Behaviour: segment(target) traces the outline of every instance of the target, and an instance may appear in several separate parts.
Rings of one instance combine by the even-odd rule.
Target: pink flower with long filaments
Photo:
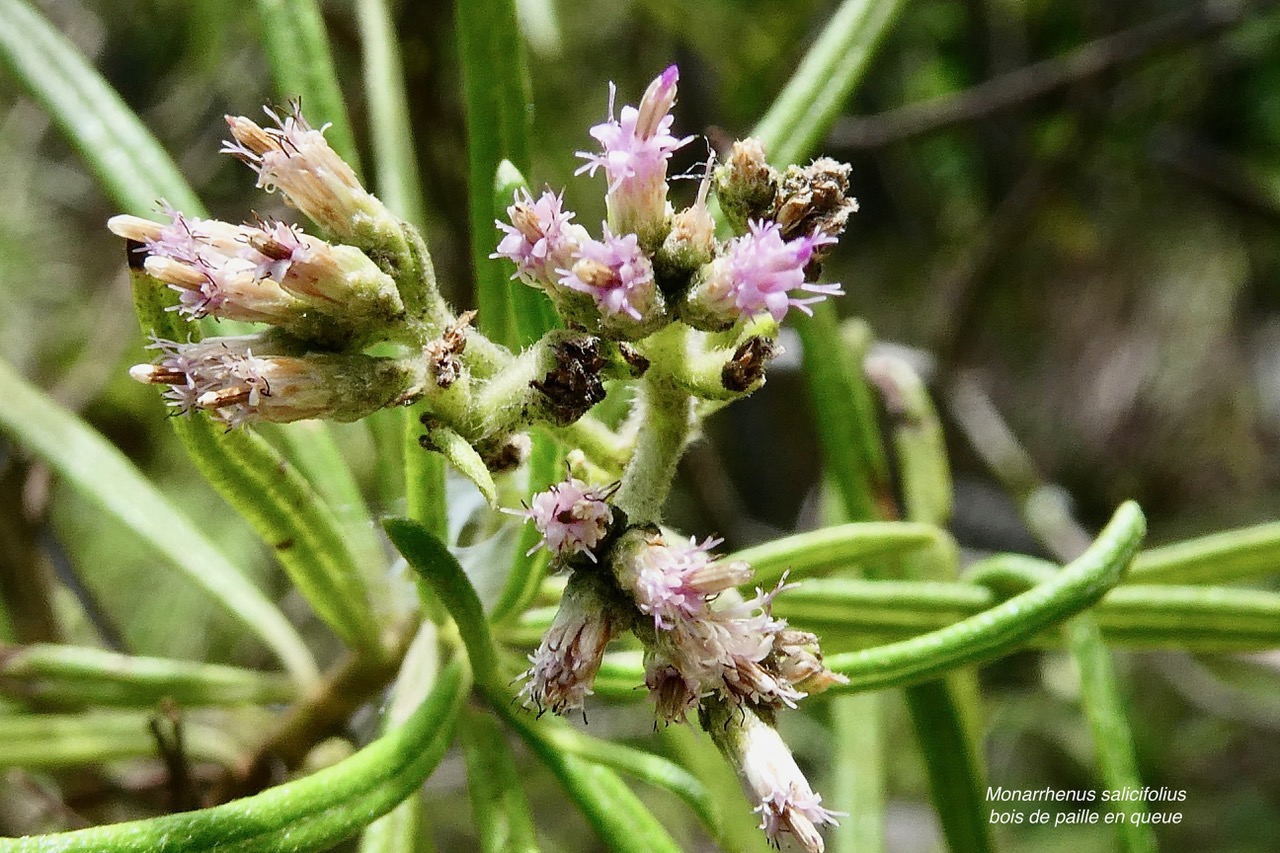
[[[692,296],[703,308],[727,320],[750,317],[766,311],[779,323],[792,307],[811,315],[809,306],[830,296],[843,295],[840,284],[818,284],[805,281],[805,270],[817,248],[835,243],[835,238],[821,232],[784,241],[777,223],[753,221],[749,223],[749,233],[730,242],[723,255],[711,263],[704,281]],[[814,295],[800,296],[797,291]]]

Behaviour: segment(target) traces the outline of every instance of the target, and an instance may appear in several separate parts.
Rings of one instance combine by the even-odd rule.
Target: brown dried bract
[[[426,344],[423,352],[427,356],[433,381],[442,389],[450,387],[459,377],[463,368],[462,362],[458,357],[465,351],[467,331],[476,315],[475,310],[463,312],[441,337]]]
[[[762,379],[766,365],[778,353],[774,342],[766,338],[756,336],[749,339],[737,348],[732,359],[725,364],[721,374],[721,383],[726,390],[737,393],[745,392]]]
[[[558,425],[568,425],[578,420],[594,405],[605,398],[605,390],[600,373],[606,362],[600,352],[599,339],[592,337],[566,339],[552,346],[556,365],[542,380],[531,380],[530,385],[546,397],[550,418]]]
[[[851,166],[823,156],[815,160],[807,167],[791,166],[786,170],[778,193],[774,217],[784,238],[791,239],[820,232],[835,237],[844,231],[849,217],[858,210],[857,200],[848,195]],[[810,279],[816,278],[826,247],[820,247],[814,254],[810,267],[814,274]]]
[[[526,433],[513,433],[491,442],[483,443],[476,448],[487,468],[494,473],[501,473],[514,470],[519,467],[528,456],[531,448],[531,440]]]
[[[631,370],[633,378],[642,378],[650,366],[650,360],[629,343],[621,342],[618,346],[619,353]]]

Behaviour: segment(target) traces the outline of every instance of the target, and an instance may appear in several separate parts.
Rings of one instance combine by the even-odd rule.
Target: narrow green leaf
[[[365,88],[370,115],[370,137],[373,149],[375,172],[375,188],[380,199],[405,220],[420,228],[425,225],[420,179],[413,142],[414,138],[406,95],[403,71],[392,16],[386,0],[357,0],[356,11],[361,38]]]
[[[1082,704],[1093,735],[1102,780],[1108,790],[1142,789],[1143,782],[1138,770],[1133,740],[1109,651],[1095,620],[1086,614],[1069,622],[1065,628],[1069,650],[1080,676]],[[1112,801],[1111,808],[1125,816],[1115,827],[1121,850],[1127,853],[1153,853],[1159,848],[1152,824],[1138,819],[1149,812],[1145,800]]]
[[[801,339],[804,370],[826,472],[838,491],[848,521],[869,521],[885,517],[885,503],[891,499],[886,464],[877,424],[875,402],[860,371],[869,337],[857,351],[849,352],[841,338],[834,308],[826,302],[813,306],[813,316],[797,318],[795,327]]]
[[[519,773],[502,727],[490,713],[477,710],[464,711],[460,728],[461,744],[467,771],[467,780],[473,815],[479,829],[480,850],[486,853],[534,853],[538,848],[534,825]]]
[[[463,0],[457,4],[456,23],[467,126],[469,205],[472,255],[479,311],[478,326],[497,342],[510,345],[519,344],[512,293],[514,288],[503,268],[488,258],[496,243],[494,222],[506,206],[495,208],[493,196],[495,176],[501,160],[509,160],[522,172],[530,167],[530,89],[524,51],[513,0]]]
[[[809,156],[844,109],[850,95],[862,78],[872,56],[902,7],[904,0],[844,0],[806,54],[790,80],[752,132],[765,146],[771,162],[777,165],[791,164]]]
[[[83,714],[54,714],[0,715],[0,768],[57,769],[95,765],[123,759],[156,757],[158,746],[150,725],[154,714],[138,711],[94,711]],[[223,733],[212,727],[188,721],[183,723],[183,743],[188,755],[196,760],[214,762],[230,769],[243,757],[235,744]],[[0,839],[0,851],[41,848],[8,847],[9,842]]]
[[[1136,552],[1145,531],[1145,521],[1138,506],[1131,502],[1123,504],[1088,551],[1047,581],[987,611],[937,631],[897,643],[866,650],[831,656],[826,663],[832,670],[846,675],[851,683],[831,691],[853,692],[916,682],[966,664],[979,663],[1000,656],[1048,626],[1064,620],[1092,605],[1120,580]]]
[[[959,669],[949,677],[910,685],[906,691],[907,705],[925,762],[930,784],[930,795],[949,847],[955,853],[976,853],[995,850],[985,802],[985,771],[978,753],[979,745],[965,715],[963,684],[952,680],[968,673]]]
[[[1280,521],[1227,531],[1145,551],[1136,558],[1129,578],[1132,583],[1155,584],[1223,583],[1254,578],[1260,575],[1277,573],[1280,569]]]
[[[83,58],[76,48],[23,0],[0,0],[0,55],[24,89],[43,106],[114,199],[129,212],[142,216],[154,211],[158,198],[197,216],[204,210],[173,162],[118,95]]]
[[[275,606],[235,568],[193,524],[160,495],[123,454],[92,429],[18,376],[8,365],[0,361],[0,397],[6,401],[0,408],[0,429],[35,454],[71,485],[165,556],[175,568],[207,592],[221,606],[272,649],[296,678],[307,683],[316,676],[315,664],[303,640]]]
[[[478,684],[487,689],[494,689],[501,693],[503,682],[499,671],[496,652],[481,602],[461,566],[442,541],[420,523],[408,518],[388,518],[382,522],[392,542],[412,567],[430,586],[456,623]]]
[[[285,100],[300,98],[307,115],[316,125],[329,124],[326,136],[332,148],[359,173],[360,169],[357,149],[333,61],[322,13],[317,0],[256,0],[264,46],[278,95]]]
[[[589,821],[606,847],[618,853],[678,853],[679,847],[656,818],[612,770],[561,750],[546,734],[548,720],[535,721],[529,714],[516,711],[503,716],[552,772]]]
[[[677,764],[661,756],[614,742],[591,737],[553,718],[546,718],[538,723],[545,738],[559,750],[609,768],[671,793],[680,798],[690,808],[713,837],[719,835],[721,823],[715,806],[706,787],[692,774]]]
[[[430,695],[405,723],[339,764],[257,795],[207,809],[51,835],[0,841],[0,853],[197,853],[208,851],[246,853],[297,853],[322,850],[351,835],[416,790],[435,767],[449,745],[467,686],[463,666],[456,662],[444,670]]]
[[[403,426],[404,471],[407,516],[422,524],[441,540],[448,540],[448,519],[446,489],[446,467],[444,458],[441,454],[429,451],[421,445],[421,438],[427,433],[419,418],[429,411],[425,404],[419,404],[405,411]]]
[[[725,558],[726,561],[745,561],[755,568],[755,583],[766,587],[776,582],[785,571],[793,581],[819,572],[853,568],[859,563],[875,558],[905,554],[934,544],[946,537],[945,532],[933,525],[907,522],[876,522],[868,521],[839,525],[784,537],[739,551]]]
[[[440,673],[438,634],[434,622],[424,621],[405,655],[396,678],[390,702],[382,721],[384,731],[403,724],[426,698]],[[429,835],[425,825],[423,804],[420,792],[414,792],[388,813],[367,826],[361,835],[359,853],[426,853],[431,849],[423,837]]]
[[[136,657],[93,648],[41,644],[18,647],[0,646],[0,694],[47,704],[152,707],[168,698],[182,708],[203,705],[266,704],[291,702],[297,695],[296,685],[283,676],[227,666],[148,657]]]
[[[865,371],[872,383],[878,388],[891,424],[891,435],[898,467],[897,478],[902,504],[902,517],[911,521],[945,525],[951,518],[953,485],[941,423],[924,382],[909,363],[897,356],[881,355],[865,360]]]
[[[535,53],[544,58],[558,58],[562,51],[562,40],[560,26],[553,0],[516,0],[515,4],[524,36]]]
[[[490,472],[484,461],[472,445],[451,428],[441,425],[426,430],[427,445],[439,453],[460,473],[475,484],[490,506],[496,508],[498,502],[497,489]]]
[[[982,760],[977,679],[972,669],[951,671],[945,678],[907,686],[905,698],[926,765],[932,800],[951,851],[990,851],[994,849],[985,796],[986,769]],[[902,516],[910,521],[945,525],[950,519],[952,507],[952,480],[940,421],[924,383],[909,364],[894,356],[879,356],[862,359],[867,380],[876,387],[889,419]],[[955,577],[958,567],[953,550],[935,548],[906,559],[907,576],[930,579]]]
[[[374,593],[385,587],[387,562],[382,541],[378,537],[375,523],[358,484],[331,433],[321,421],[309,420],[277,426],[271,432],[279,441],[288,459],[313,486],[320,497],[332,511],[367,589]]]
[[[834,808],[848,813],[829,834],[831,853],[875,853],[884,849],[884,812],[885,808],[884,747],[881,732],[881,697],[874,692],[833,698],[829,703],[834,739],[832,781],[830,788],[830,802]]]

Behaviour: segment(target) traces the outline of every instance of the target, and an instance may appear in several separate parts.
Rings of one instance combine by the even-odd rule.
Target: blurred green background
[[[967,549],[1038,551],[1009,497],[973,448],[983,431],[954,415],[976,399],[1000,412],[1043,476],[1067,489],[1084,524],[1099,524],[1122,498],[1143,502],[1157,543],[1276,517],[1280,482],[1280,18],[1274,3],[1048,2],[1041,0],[911,0],[905,3],[845,116],[820,149],[851,164],[861,208],[825,275],[846,285],[840,312],[863,317],[926,371],[947,423],[958,497],[954,531]],[[10,78],[0,78],[0,355],[108,436],[206,528],[239,564],[282,594],[287,588],[252,535],[198,478],[168,429],[157,393],[127,380],[126,366],[144,359],[118,242],[103,226],[114,211],[75,153]],[[536,143],[531,183],[560,188],[588,226],[603,217],[602,182],[572,177],[590,125],[604,118],[610,79],[626,104],[670,61],[682,66],[677,131],[704,133],[716,147],[748,131],[774,97],[835,4],[725,0],[574,3],[526,0]],[[152,567],[154,557],[6,443],[0,446],[0,565],[19,637],[109,644],[136,653],[259,663],[195,589]],[[252,5],[211,0],[84,0],[36,4],[95,64],[172,154],[214,215],[235,221],[285,211],[252,189],[251,173],[218,151],[227,111],[251,115],[275,99]],[[1280,653],[1256,658],[1242,675],[1178,655],[1119,655],[1145,782],[1188,791],[1183,824],[1158,830],[1167,851],[1274,851],[1280,824]],[[717,417],[684,462],[670,520],[692,533],[718,531],[732,548],[815,523],[818,464],[801,377],[784,357],[757,396]],[[428,238],[447,295],[469,307],[466,158],[451,4],[404,2],[396,14],[428,210]],[[1009,787],[1093,787],[1090,745],[1069,668],[1060,654],[1023,653],[983,670],[990,781]],[[906,853],[940,848],[907,718],[895,700],[889,735],[889,849]],[[461,759],[451,756],[427,785],[440,850],[469,849]],[[327,2],[326,21],[355,128],[367,128],[357,29],[349,2]],[[598,843],[532,761],[529,791],[553,849],[590,850]],[[1110,850],[1108,830],[999,830],[1003,850]],[[654,745],[647,707],[594,709],[590,732]],[[337,429],[377,511],[397,510],[375,480],[371,447],[359,427]],[[823,734],[806,716],[785,715],[789,738],[821,784]],[[0,805],[0,833],[62,825],[24,800]],[[97,821],[121,816],[89,779],[77,808]],[[700,141],[685,148],[672,171],[693,170],[706,153]],[[35,577],[55,578],[51,598],[21,599]],[[678,833],[687,816],[660,796],[654,804]],[[89,603],[93,619],[71,619],[70,597]],[[676,182],[677,199],[692,199],[695,181]]]

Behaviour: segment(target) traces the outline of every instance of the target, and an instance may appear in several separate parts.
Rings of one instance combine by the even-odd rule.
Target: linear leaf
[[[413,143],[413,135],[398,44],[390,11],[386,0],[357,0],[356,11],[361,38],[365,88],[370,114],[370,135],[374,158],[375,189],[383,202],[405,220],[420,228],[425,224],[420,181]]]
[[[1280,521],[1216,533],[1190,540],[1147,550],[1136,558],[1130,576],[1130,582],[1146,584],[1166,583],[1177,584],[1210,582],[1219,583],[1248,579],[1265,574],[1275,574],[1280,568]]]
[[[879,557],[894,556],[915,551],[936,543],[946,534],[934,525],[909,522],[883,522],[865,521],[833,526],[784,537],[739,551],[725,558],[726,561],[746,561],[755,569],[755,583],[768,587],[789,570],[791,578],[797,579],[816,572],[851,568],[860,562]]]
[[[656,818],[612,770],[561,750],[546,734],[545,720],[537,722],[527,714],[517,711],[504,715],[508,722],[522,737],[531,749],[549,768],[595,829],[604,845],[618,853],[678,853],[679,847]]]
[[[158,745],[150,726],[154,714],[138,711],[96,711],[80,714],[56,714],[0,715],[0,768],[54,769],[78,767],[125,759],[155,757]],[[183,726],[183,742],[188,755],[198,760],[214,762],[232,768],[242,756],[236,746],[224,733],[206,725],[187,722]],[[0,838],[0,851],[41,848],[7,847],[8,843]]]
[[[408,518],[388,518],[382,522],[392,542],[412,567],[430,586],[456,623],[478,684],[487,689],[502,690],[496,652],[480,599],[461,566],[443,542],[420,523]]]
[[[886,646],[832,656],[826,661],[831,670],[847,675],[851,684],[832,688],[832,692],[854,692],[920,681],[962,665],[982,662],[999,656],[1048,626],[1064,620],[1092,605],[1121,579],[1145,535],[1145,520],[1137,505],[1129,501],[1121,506],[1090,549],[1051,579],[987,611],[931,633]]]
[[[522,39],[513,0],[461,0],[455,14],[467,126],[469,210],[472,256],[479,312],[478,325],[493,339],[508,346],[519,343],[512,295],[514,286],[508,281],[503,267],[488,258],[496,243],[494,223],[502,209],[494,209],[494,184],[500,162],[507,159],[523,172],[530,167],[530,89]]]
[[[534,825],[519,773],[502,727],[490,713],[469,709],[463,715],[460,728],[461,744],[467,770],[467,782],[474,817],[479,829],[480,849],[486,853],[535,853],[538,849]]]
[[[167,698],[182,706],[286,703],[296,698],[297,686],[283,676],[228,666],[150,657],[136,657],[93,648],[44,644],[17,647],[0,646],[0,694],[47,704],[76,704],[104,706],[153,707]]]
[[[157,199],[162,199],[197,216],[204,209],[172,161],[119,96],[82,57],[76,48],[23,0],[0,0],[0,55],[25,89],[43,105],[114,199],[129,212],[142,216],[154,210]]]
[[[346,760],[304,778],[275,787],[257,795],[207,809],[63,833],[12,840],[0,840],[0,853],[202,853],[209,851],[245,853],[296,853],[325,850],[387,811],[419,787],[447,750],[465,693],[464,667],[456,662],[445,669],[428,697],[406,722]]]
[[[814,149],[844,108],[849,96],[860,81],[873,54],[901,8],[904,0],[845,0],[832,16],[822,33],[809,49],[794,74],[752,133],[764,143],[771,162],[777,165],[787,165],[812,155]]]

